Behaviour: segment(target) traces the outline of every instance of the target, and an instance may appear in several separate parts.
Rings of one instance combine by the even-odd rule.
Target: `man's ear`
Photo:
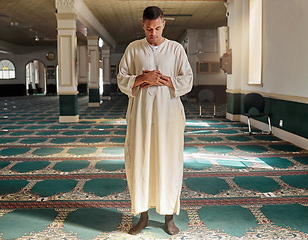
[[[145,30],[144,22],[142,20],[142,28]]]
[[[163,28],[164,30],[165,26],[166,21],[164,19],[163,24]]]

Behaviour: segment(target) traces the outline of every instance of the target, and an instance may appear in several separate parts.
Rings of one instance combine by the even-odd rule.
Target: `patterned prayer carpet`
[[[127,103],[127,98],[123,96],[114,96],[111,101],[106,101],[98,108],[88,108],[88,97],[79,97],[80,123],[58,123],[59,100],[57,96],[30,96],[22,97],[0,98],[0,239],[200,239],[308,239],[308,151],[269,135],[247,135],[247,125],[240,122],[232,122],[224,118],[211,118],[211,106],[205,109],[206,115],[202,118],[198,118],[199,108],[197,103],[184,102],[186,115],[184,179],[181,197],[181,214],[175,217],[175,221],[181,231],[178,235],[169,236],[164,227],[164,218],[151,209],[149,225],[142,233],[136,236],[128,235],[127,230],[139,219],[130,214],[130,203],[124,168],[124,143],[126,128],[125,115]],[[223,115],[226,106],[219,106],[217,115]]]

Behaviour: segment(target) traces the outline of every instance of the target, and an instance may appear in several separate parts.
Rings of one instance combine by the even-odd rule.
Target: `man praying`
[[[173,235],[179,232],[173,220],[173,214],[179,214],[180,208],[180,197],[183,175],[183,159],[185,116],[184,109],[180,97],[191,91],[193,80],[192,70],[182,44],[169,40],[162,36],[165,23],[162,10],[154,5],[144,10],[142,25],[146,37],[129,44],[120,62],[117,80],[120,90],[128,96],[129,100],[126,117],[127,125],[127,130],[125,142],[125,165],[127,181],[131,200],[131,210],[134,215],[141,213],[140,219],[136,226],[129,230],[130,234],[139,234],[148,224],[148,210],[154,207],[159,214],[165,215],[165,223],[168,233]]]

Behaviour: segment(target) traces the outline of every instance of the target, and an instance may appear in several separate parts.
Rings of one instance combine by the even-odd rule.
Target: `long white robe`
[[[192,71],[183,47],[177,42],[166,39],[158,47],[154,53],[145,38],[133,42],[128,46],[120,63],[117,79],[120,90],[129,96],[129,101],[126,118],[127,122],[127,131],[125,143],[125,164],[126,174],[131,200],[133,215],[146,211],[151,208],[155,208],[159,214],[179,214],[180,208],[180,194],[182,185],[183,171],[183,158],[185,117],[184,108],[179,97],[191,91],[193,80]],[[153,86],[143,89],[139,87],[133,88],[135,78],[139,75],[143,73],[143,70],[158,70],[164,75],[171,77],[174,89],[164,86]]]

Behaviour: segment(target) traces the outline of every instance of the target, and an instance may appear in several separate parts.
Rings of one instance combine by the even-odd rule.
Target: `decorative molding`
[[[88,49],[98,49],[99,45],[99,37],[97,36],[89,36],[88,35],[87,40]]]
[[[98,41],[99,40],[99,36],[87,36],[87,40],[97,40]]]
[[[227,112],[226,114],[226,118],[232,121],[240,121],[241,117],[241,115],[234,115]]]
[[[56,15],[56,19],[59,20],[77,20],[77,15],[74,13],[57,13]]]
[[[100,102],[89,102],[88,105],[90,107],[99,107],[100,106]]]
[[[254,91],[235,89],[227,89],[226,91],[227,93],[238,94],[246,94],[251,92],[255,92],[260,94],[265,97],[270,98],[281,100],[290,101],[295,102],[304,103],[308,104],[308,97],[295,96],[289,95],[279,94],[262,92],[258,91]]]
[[[241,93],[241,90],[239,89],[226,89],[227,94],[228,93],[231,93],[236,94]]]
[[[76,116],[59,116],[59,122],[62,123],[77,122],[79,122],[79,115],[74,115]]]
[[[250,82],[246,83],[249,85],[247,86],[258,87],[263,87],[263,83],[248,83]]]
[[[75,0],[56,0],[56,6],[57,10],[59,8],[65,7],[66,8],[70,7],[73,8],[75,4]]]
[[[58,91],[58,95],[78,95],[79,91]]]

